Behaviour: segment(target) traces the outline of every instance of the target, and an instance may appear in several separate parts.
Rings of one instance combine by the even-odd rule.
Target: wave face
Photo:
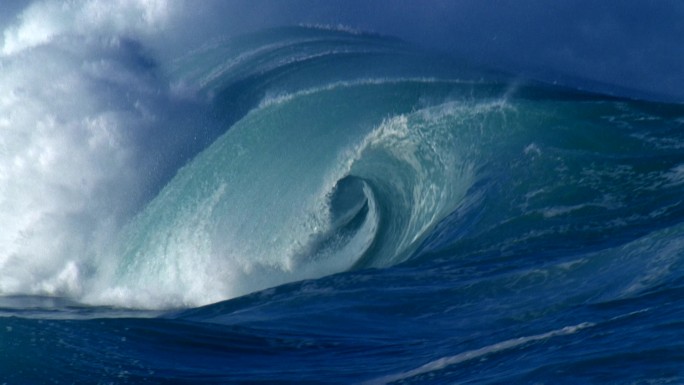
[[[393,38],[336,28],[286,27],[211,42],[162,63],[142,43],[156,39],[151,26],[107,24],[107,29],[142,35],[142,40],[81,35],[92,30],[84,15],[66,6],[53,10],[79,27],[69,35],[58,22],[38,35],[22,35],[22,28],[7,29],[0,65],[0,223],[0,377],[12,383],[59,382],[235,382],[246,381],[314,383],[331,379],[338,383],[563,382],[631,383],[681,381],[681,288],[683,274],[684,108],[680,105],[612,97],[510,79],[497,73],[475,70]],[[174,16],[148,8],[145,21],[154,27]],[[25,19],[44,11],[34,6]]]
[[[223,120],[246,115],[188,164],[125,229],[115,256],[121,259],[103,286],[92,300],[129,305],[134,297],[140,306],[195,305],[214,302],[291,281],[314,278],[362,267],[386,267],[406,260],[436,223],[456,208],[473,182],[476,161],[464,138],[481,125],[478,120],[501,109],[497,101],[473,103],[446,101],[447,94],[472,89],[471,85],[448,79],[406,77],[425,58],[416,58],[405,44],[382,38],[327,30],[294,28],[271,31],[191,56],[194,72],[206,64],[208,71],[188,75],[210,96],[215,112]],[[210,57],[218,50],[231,59],[217,66]],[[181,73],[187,64],[179,64]],[[150,282],[149,276],[161,278]]]

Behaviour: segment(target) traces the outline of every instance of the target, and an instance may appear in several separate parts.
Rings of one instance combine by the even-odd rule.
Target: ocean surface
[[[611,95],[517,77],[505,72],[483,69],[393,37],[340,27],[300,26],[272,28],[210,41],[163,61],[138,40],[111,33],[64,33],[60,23],[45,34],[21,34],[30,17],[56,9],[37,7],[25,14],[23,25],[5,32],[0,84],[0,384],[608,384],[684,384],[684,104],[629,95]]]

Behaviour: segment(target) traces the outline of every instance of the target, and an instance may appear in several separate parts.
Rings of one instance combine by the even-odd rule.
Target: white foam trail
[[[511,349],[534,342],[540,341],[560,336],[570,335],[576,333],[581,330],[593,327],[596,324],[587,322],[572,326],[569,326],[556,330],[541,334],[517,338],[504,341],[478,349],[465,352],[452,356],[444,357],[430,362],[415,369],[408,371],[383,377],[366,382],[365,384],[370,385],[388,384],[397,381],[403,380],[423,374],[443,369],[446,367],[479,358],[487,355]]]
[[[364,78],[360,79],[334,82],[321,87],[315,87],[291,93],[287,93],[274,95],[267,94],[264,99],[260,102],[258,108],[262,108],[277,104],[284,103],[298,97],[315,94],[324,91],[368,85],[402,84],[403,83],[419,83],[432,84],[437,83],[446,84],[461,85],[476,84],[480,83],[479,81],[461,80],[455,79],[428,77],[408,77],[406,78]]]

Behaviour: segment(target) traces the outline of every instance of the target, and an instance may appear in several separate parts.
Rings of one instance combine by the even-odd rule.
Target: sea
[[[22,22],[5,30],[0,72],[0,384],[683,384],[684,376],[684,104],[627,94],[613,94],[519,77],[510,72],[479,67],[393,36],[339,26],[317,25],[280,26],[209,40],[170,58],[148,47],[149,36],[134,23],[121,33],[118,18],[107,19],[107,7],[96,14],[79,2],[42,2],[22,13]],[[165,14],[139,14],[133,6],[123,17],[163,24]]]

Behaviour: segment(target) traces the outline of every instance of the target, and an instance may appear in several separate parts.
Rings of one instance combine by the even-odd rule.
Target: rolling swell
[[[289,282],[316,278],[353,269],[392,266],[407,260],[459,255],[464,261],[502,252],[513,254],[544,247],[547,239],[564,239],[562,250],[548,249],[553,254],[572,254],[567,245],[613,242],[638,229],[652,213],[622,214],[636,205],[621,190],[630,182],[634,191],[647,188],[650,179],[666,178],[667,170],[642,174],[643,159],[624,158],[630,149],[645,145],[637,133],[653,119],[676,125],[678,115],[662,115],[672,107],[625,101],[544,86],[453,77],[454,66],[441,66],[401,42],[372,35],[303,28],[274,30],[208,47],[179,61],[173,72],[182,84],[194,84],[211,104],[218,124],[231,127],[179,172],[165,188],[124,230],[108,269],[84,300],[88,302],[159,308],[207,304]],[[599,130],[608,139],[600,147],[587,148],[583,139]],[[620,172],[636,173],[623,181]],[[577,214],[570,223],[564,219],[568,213]],[[667,163],[676,168],[677,156]],[[663,209],[654,202],[653,213]],[[637,204],[645,210],[650,203]]]
[[[277,29],[210,44],[160,69],[171,79],[171,91],[187,96],[211,116],[188,124],[190,132],[198,124],[200,137],[175,162],[197,153],[142,210],[111,230],[115,242],[99,244],[55,262],[54,280],[65,284],[36,282],[17,294],[58,294],[88,303],[147,308],[162,308],[204,305],[286,283],[358,269],[456,258],[465,261],[516,255],[541,248],[561,259],[592,246],[599,250],[631,241],[653,229],[675,224],[679,217],[680,159],[677,140],[669,138],[681,123],[680,106],[631,101],[540,85],[524,85],[490,73],[473,73],[445,59],[436,58],[393,38],[334,30],[298,27]],[[647,194],[657,188],[664,194]]]

